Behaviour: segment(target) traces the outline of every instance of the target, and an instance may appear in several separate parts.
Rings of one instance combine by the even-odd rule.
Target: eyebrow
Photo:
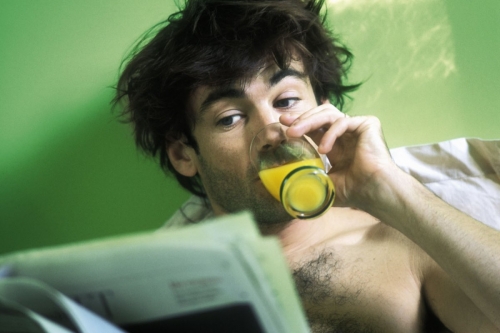
[[[269,80],[269,86],[272,87],[279,83],[281,81],[285,78],[291,76],[291,77],[295,77],[305,82],[306,82],[306,77],[308,76],[304,73],[291,68],[286,68],[288,69],[284,69],[280,70],[273,74],[273,75]]]
[[[222,99],[229,98],[243,98],[246,94],[244,89],[227,86],[216,88],[216,89],[209,93],[206,99],[201,103],[199,114],[203,113],[213,104]]]
[[[242,98],[246,96],[246,91],[242,88],[238,88],[228,85],[230,86],[224,86],[217,88],[211,92],[209,94],[202,103],[200,107],[199,114],[203,114],[210,106],[220,100],[227,98]],[[304,73],[291,68],[282,69],[273,74],[269,80],[268,88],[270,88],[276,85],[280,82],[287,77],[295,77],[305,82],[307,75]]]

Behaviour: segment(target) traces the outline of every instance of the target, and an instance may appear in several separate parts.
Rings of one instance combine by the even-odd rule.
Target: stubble
[[[284,209],[279,201],[278,201],[267,192],[260,181],[257,180],[257,174],[254,168],[249,164],[243,178],[240,173],[229,171],[209,163],[200,155],[198,155],[201,169],[200,173],[204,187],[211,200],[222,208],[226,213],[235,213],[246,210],[250,210],[258,224],[266,226],[282,224],[291,220],[290,216]]]

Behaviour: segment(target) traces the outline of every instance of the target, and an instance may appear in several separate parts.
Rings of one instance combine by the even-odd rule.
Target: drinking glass
[[[250,157],[253,165],[258,171],[261,180],[265,187],[275,199],[280,201],[287,212],[294,218],[305,219],[317,217],[326,212],[333,203],[335,195],[334,185],[327,173],[321,156],[317,151],[310,138],[305,136],[298,138],[288,138],[285,132],[287,127],[279,123],[273,123],[266,126],[257,133],[251,141],[250,150]]]

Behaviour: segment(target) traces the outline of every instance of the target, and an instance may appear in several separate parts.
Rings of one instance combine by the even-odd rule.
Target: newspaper
[[[48,332],[52,333],[139,332],[310,332],[289,270],[277,239],[273,237],[262,237],[248,212],[220,218],[180,229],[132,235],[45,249],[26,251],[0,257],[0,295],[0,332]]]

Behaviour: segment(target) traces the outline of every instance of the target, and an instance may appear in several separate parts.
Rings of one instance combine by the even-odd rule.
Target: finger
[[[286,133],[292,136],[299,136],[307,133],[316,132],[322,128],[326,124],[328,124],[327,130],[321,134],[321,138],[318,137],[314,138],[318,145],[318,153],[325,154],[331,151],[336,140],[344,134],[349,133],[362,132],[369,124],[367,117],[348,117],[340,116],[335,114],[319,113],[317,118],[314,122],[310,119],[295,121]]]
[[[342,112],[338,110],[335,106],[328,102],[319,105],[305,112],[288,112],[281,115],[280,120],[281,123],[286,126],[291,126],[295,122],[299,121],[303,121],[307,119],[314,121],[316,119],[320,116],[319,121],[327,119],[328,118],[322,118],[321,113],[328,112],[342,116],[346,116]],[[329,125],[325,123],[325,126]]]
[[[279,119],[279,122],[286,126],[292,126],[290,125],[299,118],[304,112],[288,112],[283,114],[282,114]]]
[[[339,119],[345,118],[344,114],[337,110],[329,107],[315,108],[314,111],[308,112],[296,118],[290,125],[290,127],[287,131],[288,136],[297,137],[307,134],[310,135],[314,132],[318,131],[322,133],[326,132],[333,124],[333,123]]]
[[[367,117],[343,117],[345,118],[340,118],[335,121],[324,134],[320,141],[318,145],[318,150],[321,154],[325,154],[331,151],[337,139],[346,134],[347,133],[359,134],[369,127],[369,122]]]

